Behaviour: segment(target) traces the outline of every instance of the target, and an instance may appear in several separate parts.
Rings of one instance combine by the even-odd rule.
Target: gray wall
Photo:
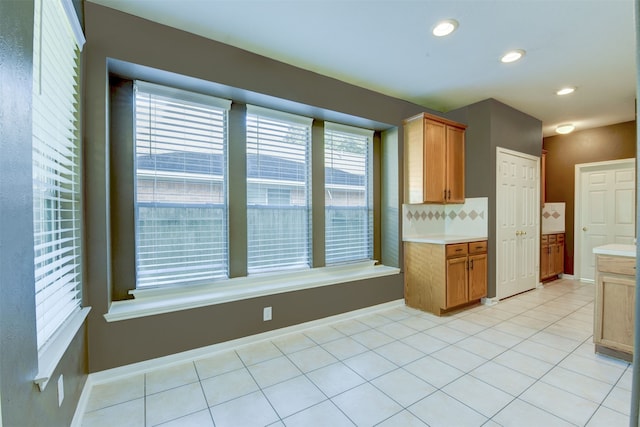
[[[448,113],[448,117],[468,124],[465,149],[466,165],[465,185],[466,189],[466,197],[489,197],[488,252],[488,297],[495,297],[496,293],[496,175],[496,148],[500,147],[540,157],[542,147],[542,121],[519,111],[494,99],[488,99]]]
[[[354,86],[188,33],[170,28],[91,3],[85,3],[85,19],[87,31],[86,62],[85,125],[87,241],[89,257],[86,278],[92,310],[89,320],[89,370],[93,372],[203,346],[402,298],[403,294],[403,279],[401,275],[300,291],[130,320],[108,323],[103,319],[118,286],[113,281],[117,276],[112,262],[119,249],[112,240],[111,208],[114,201],[110,197],[110,162],[120,161],[111,151],[109,140],[108,73],[112,72],[129,77],[150,78],[159,83],[178,85],[185,89],[202,90],[243,103],[251,103],[312,116],[323,119],[370,127],[383,132],[380,141],[380,204],[377,234],[381,242],[381,261],[388,265],[401,266],[401,240],[399,212],[401,189],[401,160],[402,119],[427,110],[423,107]],[[274,321],[262,322],[262,306],[273,306]],[[230,201],[230,209],[243,203]],[[176,81],[175,75],[188,76]]]
[[[2,424],[6,427],[25,426],[34,427],[69,426],[82,388],[86,379],[86,327],[80,329],[53,375],[52,381],[44,392],[40,392],[33,381],[37,372],[37,360],[33,244],[32,181],[31,173],[32,121],[31,108],[33,37],[33,0],[13,1],[0,1],[0,113],[0,224],[0,288],[2,295],[0,299],[0,387]],[[65,398],[62,407],[58,408],[58,402],[56,382],[60,374],[64,374]]]

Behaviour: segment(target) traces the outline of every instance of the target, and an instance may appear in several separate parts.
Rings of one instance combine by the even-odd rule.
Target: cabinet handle
[[[470,269],[473,270],[473,260],[470,260]]]
[[[451,197],[451,192],[449,188],[448,193],[448,198],[450,201]]]
[[[458,252],[462,251],[462,248],[458,248],[457,247],[456,252]]]
[[[444,192],[443,195],[443,199],[446,200],[447,198],[447,190],[445,189],[442,191]]]

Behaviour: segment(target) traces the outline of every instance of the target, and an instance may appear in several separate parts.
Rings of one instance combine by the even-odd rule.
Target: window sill
[[[338,284],[354,281],[399,274],[401,269],[382,265],[374,265],[375,261],[367,261],[359,263],[311,269],[303,271],[234,278],[208,285],[185,288],[164,288],[135,290],[131,292],[134,296],[134,300],[119,301],[113,302],[108,312],[104,316],[108,322],[112,322],[160,314],[259,297],[269,295]]]
[[[47,344],[39,351],[38,358],[38,372],[34,380],[41,392],[44,391],[55,370],[78,331],[81,327],[92,307],[84,307],[71,316],[67,320],[59,329]]]

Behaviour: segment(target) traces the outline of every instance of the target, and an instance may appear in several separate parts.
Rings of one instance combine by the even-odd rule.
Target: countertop
[[[459,235],[441,234],[439,235],[428,235],[417,237],[404,237],[402,241],[409,242],[420,243],[443,244],[449,244],[471,242],[488,240],[486,236],[477,236]]]
[[[608,244],[603,246],[593,247],[593,254],[606,255],[618,256],[627,257],[636,257],[636,246],[629,244]]]

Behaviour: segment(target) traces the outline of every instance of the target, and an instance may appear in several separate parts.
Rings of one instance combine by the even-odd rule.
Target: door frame
[[[597,162],[577,164],[575,166],[575,171],[574,186],[575,190],[574,197],[574,246],[573,254],[574,264],[574,271],[573,278],[586,283],[594,283],[594,280],[583,280],[582,277],[581,261],[583,240],[581,230],[583,201],[581,196],[582,188],[582,174],[586,172],[593,172],[606,170],[610,170],[614,166],[620,166],[620,169],[630,167],[635,168],[636,158],[629,158],[625,159],[621,159]]]
[[[499,220],[498,216],[500,211],[497,207],[500,202],[499,197],[500,192],[499,167],[498,160],[500,155],[503,154],[525,158],[536,162],[536,199],[534,202],[539,208],[541,193],[541,172],[540,167],[541,157],[497,146],[496,149],[496,154],[495,158],[496,162],[495,174],[496,182],[495,189],[496,193],[494,210],[496,210],[495,221],[495,238],[496,246],[495,253],[496,301],[501,298],[501,294],[498,288],[499,284],[498,275],[500,263],[505,261],[499,258],[500,251],[496,248],[500,241],[500,230],[498,226]],[[540,238],[537,238],[534,253],[534,268],[536,272],[535,287],[540,287]],[[540,220],[540,214],[536,218],[536,235],[540,236],[541,223]]]

